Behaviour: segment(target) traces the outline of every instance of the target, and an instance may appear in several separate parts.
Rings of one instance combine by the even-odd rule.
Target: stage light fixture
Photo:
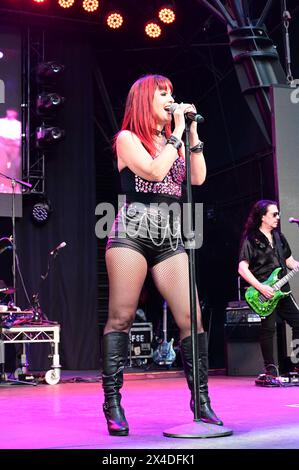
[[[107,25],[112,29],[117,29],[121,27],[123,23],[124,20],[122,15],[118,12],[112,12],[108,14],[106,21]]]
[[[154,39],[159,37],[161,34],[161,29],[159,25],[155,22],[154,21],[150,21],[146,24],[145,28],[145,32],[149,37],[154,38]]]
[[[48,93],[44,92],[40,94],[39,94],[37,98],[36,105],[37,113],[40,114],[55,113],[56,110],[64,103],[65,99],[65,98],[56,93]]]
[[[75,1],[76,0],[58,0],[58,3],[60,7],[64,8],[68,8],[72,7]]]
[[[36,128],[35,136],[36,142],[37,147],[42,148],[47,147],[47,146],[59,141],[65,136],[65,131],[62,129],[58,127],[52,127],[43,125]]]
[[[53,61],[48,61],[50,62],[43,62],[38,64],[37,67],[37,75],[40,80],[44,79],[47,80],[54,78],[55,78],[60,75],[63,71],[64,70],[64,66],[63,65]]]
[[[45,0],[32,0],[36,3],[39,3],[40,4],[45,2]]]
[[[46,200],[38,202],[33,206],[31,216],[34,223],[38,225],[41,225],[47,222],[49,218],[52,211],[51,208],[50,202]]]
[[[83,4],[82,5],[85,11],[86,10],[88,12],[93,12],[97,10],[99,6],[99,1],[97,0],[83,0]]]
[[[175,14],[172,8],[168,7],[162,7],[159,11],[158,15],[160,20],[161,21],[166,24],[170,24],[174,22],[176,17],[175,18]]]

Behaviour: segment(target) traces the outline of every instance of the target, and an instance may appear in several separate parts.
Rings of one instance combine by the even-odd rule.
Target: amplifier
[[[261,352],[260,347],[258,342],[245,342],[240,340],[239,342],[226,342],[226,363],[227,375],[232,376],[256,376],[264,370],[264,366]]]
[[[152,349],[153,331],[153,327],[152,323],[148,322],[142,322],[138,323],[133,323],[133,324],[129,333],[129,355],[130,359],[142,359],[151,358],[153,353]]]
[[[228,342],[258,342],[260,334],[261,323],[256,322],[252,323],[245,322],[241,323],[227,323],[224,325],[225,339]]]
[[[250,322],[233,323],[226,323],[224,327],[225,339],[226,365],[228,375],[237,376],[250,376],[260,374],[264,369],[264,367],[259,340],[261,327],[261,321],[257,322]],[[274,360],[277,364],[277,338],[275,333],[274,338]]]
[[[248,306],[246,302],[240,301],[234,302],[229,302],[226,311],[226,323],[261,323],[261,317],[251,309]]]

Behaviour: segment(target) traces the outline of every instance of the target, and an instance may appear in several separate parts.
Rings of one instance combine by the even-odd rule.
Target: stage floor
[[[62,374],[62,381],[56,385],[40,384],[36,386],[2,384],[0,388],[1,406],[1,430],[0,449],[108,449],[112,451],[116,449],[299,449],[299,387],[263,388],[255,386],[253,377],[210,376],[210,394],[215,411],[223,419],[225,426],[233,430],[234,434],[228,437],[201,439],[163,438],[163,431],[178,425],[192,422],[193,417],[189,408],[189,392],[181,373],[149,374],[126,377],[123,393],[123,402],[130,427],[130,435],[126,437],[113,437],[108,435],[102,409],[103,396],[101,385],[97,380],[98,372],[77,372],[73,374],[70,372]]]

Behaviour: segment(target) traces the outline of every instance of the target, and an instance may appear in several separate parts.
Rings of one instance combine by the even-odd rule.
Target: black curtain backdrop
[[[47,192],[53,211],[47,224],[42,227],[36,227],[31,223],[30,216],[34,200],[30,195],[24,200],[24,215],[17,225],[17,242],[21,270],[30,296],[38,290],[40,285],[40,277],[47,269],[48,253],[63,240],[67,243],[66,247],[60,251],[55,261],[51,256],[49,277],[42,283],[40,290],[40,301],[42,309],[50,320],[59,322],[61,326],[60,360],[63,368],[77,370],[95,369],[99,367],[99,340],[97,310],[97,269],[95,227],[95,172],[93,106],[93,60],[90,44],[86,38],[46,33],[46,60],[55,60],[65,65],[65,72],[57,84],[57,88],[67,100],[57,122],[66,130],[66,138],[53,149],[47,157],[46,170],[46,184]],[[45,347],[43,353],[41,345],[31,345],[29,354],[31,370],[44,370],[49,350]],[[27,304],[19,282],[18,285],[18,304],[26,308]]]

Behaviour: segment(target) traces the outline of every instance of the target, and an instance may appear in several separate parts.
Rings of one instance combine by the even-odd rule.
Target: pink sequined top
[[[120,172],[121,182],[123,192],[131,197],[136,193],[140,194],[158,194],[176,198],[180,198],[182,193],[182,184],[185,178],[186,171],[184,158],[180,157],[174,162],[167,174],[161,182],[155,182],[146,180],[135,174],[127,167]]]

